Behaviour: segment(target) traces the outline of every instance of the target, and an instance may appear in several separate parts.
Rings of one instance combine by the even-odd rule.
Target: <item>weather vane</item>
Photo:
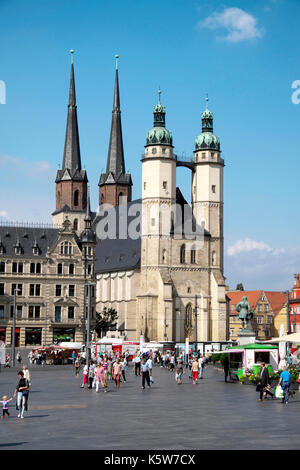
[[[116,62],[116,70],[118,70],[118,63],[119,55],[117,54],[115,54]]]
[[[73,65],[73,55],[75,51],[72,49],[70,50],[71,56],[71,62]]]

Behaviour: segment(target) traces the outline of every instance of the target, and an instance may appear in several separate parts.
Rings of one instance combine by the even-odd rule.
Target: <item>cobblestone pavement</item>
[[[215,370],[211,365],[205,368],[204,377],[197,386],[193,386],[186,373],[182,385],[177,386],[173,373],[156,366],[153,376],[156,382],[151,389],[141,390],[141,379],[133,375],[131,366],[127,373],[128,383],[122,383],[120,389],[116,390],[113,383],[109,383],[109,394],[80,388],[81,380],[75,378],[72,366],[31,366],[32,388],[29,399],[29,410],[24,420],[17,418],[14,400],[10,409],[11,416],[0,421],[0,449],[22,450],[27,449],[114,449],[118,450],[149,449],[189,450],[194,449],[300,449],[300,396],[299,391],[287,406],[276,400],[267,400],[259,404],[255,387],[237,384],[224,384],[222,372]],[[12,394],[17,381],[16,370],[2,368],[0,375],[0,396]]]

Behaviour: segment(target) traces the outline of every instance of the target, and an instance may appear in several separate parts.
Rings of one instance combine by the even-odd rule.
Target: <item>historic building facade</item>
[[[18,341],[21,345],[33,343],[51,343],[54,339],[65,336],[77,341],[84,341],[86,332],[87,306],[86,283],[96,282],[90,313],[92,329],[95,321],[95,312],[101,312],[104,307],[114,307],[118,313],[118,334],[135,341],[141,334],[148,340],[183,342],[187,336],[192,341],[227,341],[228,337],[228,319],[223,268],[223,177],[224,161],[221,157],[220,142],[213,130],[213,115],[207,104],[202,116],[202,132],[195,140],[192,160],[179,159],[174,150],[172,133],[165,127],[166,110],[159,98],[154,110],[153,128],[147,133],[144,154],[141,159],[141,199],[132,201],[132,176],[126,172],[122,133],[118,67],[116,69],[111,130],[106,169],[99,177],[99,210],[96,215],[90,208],[87,172],[82,169],[78,130],[74,67],[72,61],[66,134],[62,165],[56,176],[56,208],[52,215],[53,228],[0,227],[0,262],[2,282],[0,286],[0,333],[8,344],[11,340],[13,291],[19,288],[17,299],[17,323]],[[176,171],[181,165],[191,170],[192,180],[191,188],[192,200],[188,205],[176,183]],[[116,220],[116,237],[104,237],[101,228],[107,214],[103,210],[105,203],[113,207]]]

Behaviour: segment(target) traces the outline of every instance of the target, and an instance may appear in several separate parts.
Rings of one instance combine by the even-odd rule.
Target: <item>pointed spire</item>
[[[63,159],[63,163],[62,170],[69,169],[72,175],[77,170],[81,171],[81,159],[80,152],[79,137],[77,115],[76,95],[75,90],[74,66],[73,59],[74,50],[71,50],[71,69],[70,86],[69,95],[68,112],[66,133]]]
[[[86,213],[84,221],[85,221],[85,229],[90,230],[92,226],[92,219],[90,207],[90,190],[88,186],[87,204],[86,209]]]
[[[119,91],[118,68],[118,63],[117,61],[116,66],[115,84],[113,106],[110,139],[107,162],[106,173],[113,173],[116,178],[121,174],[125,173],[125,167],[123,146],[122,133],[121,119],[120,100]],[[116,55],[116,60],[120,57]]]

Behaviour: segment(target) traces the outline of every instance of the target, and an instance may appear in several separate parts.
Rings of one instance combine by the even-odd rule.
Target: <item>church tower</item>
[[[68,218],[75,230],[80,233],[84,228],[85,211],[87,203],[87,185],[88,181],[86,171],[82,170],[79,139],[75,85],[73,54],[75,52],[71,49],[72,58],[69,97],[67,123],[63,158],[62,169],[57,170],[56,183],[56,210],[52,215],[53,224],[61,226],[64,220]]]
[[[115,206],[119,205],[122,197],[126,197],[128,202],[130,202],[132,197],[132,193],[131,189],[132,185],[131,175],[126,173],[124,155],[122,134],[121,115],[119,90],[118,67],[118,55],[116,55],[116,67],[115,84],[113,105],[110,138],[107,161],[106,173],[101,174],[99,182],[99,205],[106,203]]]
[[[213,268],[219,269],[223,275],[223,259],[224,255],[223,250],[223,175],[224,161],[221,157],[220,142],[219,138],[213,134],[213,114],[208,108],[208,98],[206,98],[206,108],[202,115],[202,132],[195,140],[194,158],[195,170],[193,174],[192,190],[193,210],[197,223],[209,232],[211,236],[210,265]]]
[[[166,129],[165,124],[166,108],[160,103],[160,89],[158,103],[154,108],[154,121],[153,128],[147,133],[145,149],[145,153],[142,158],[142,211],[141,264],[141,290],[142,294],[139,298],[139,309],[137,329],[139,333],[144,335],[145,339],[150,339],[164,340],[168,334],[169,341],[173,336],[173,310],[172,285],[168,267],[171,261],[171,244],[170,235],[172,223],[172,206],[176,201],[176,161],[173,151],[172,133]],[[166,324],[169,328],[166,333]]]

